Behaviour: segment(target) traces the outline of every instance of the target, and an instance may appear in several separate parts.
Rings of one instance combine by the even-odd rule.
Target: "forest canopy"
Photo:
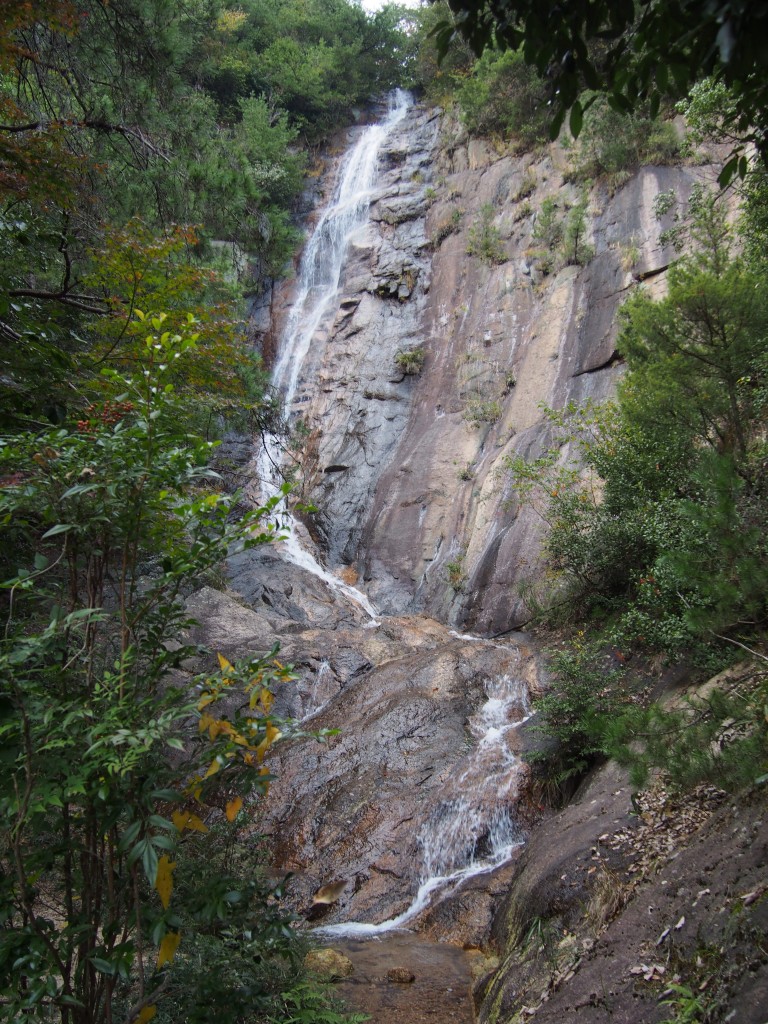
[[[217,440],[228,427],[257,430],[274,415],[265,373],[247,335],[246,300],[286,271],[299,242],[297,213],[307,176],[330,133],[360,117],[364,103],[399,82],[402,28],[396,7],[371,16],[348,0],[31,0],[0,4],[0,760],[0,998],[4,1018],[98,1024],[113,1022],[346,1020],[304,976],[301,947],[280,904],[280,887],[263,875],[257,849],[239,860],[231,854],[241,830],[251,826],[249,803],[269,790],[266,751],[294,728],[274,715],[273,688],[293,678],[276,650],[232,664],[222,654],[213,669],[180,683],[179,666],[198,649],[185,644],[185,597],[200,584],[215,582],[231,545],[251,547],[279,537],[278,496],[245,513],[217,475]]]
[[[490,48],[522,50],[525,60],[547,79],[552,107],[552,136],[556,136],[569,110],[572,134],[579,135],[585,90],[604,94],[613,108],[626,114],[647,101],[655,111],[665,97],[683,98],[697,82],[712,76],[735,94],[732,111],[733,125],[742,143],[752,142],[764,159],[768,157],[768,49],[765,44],[768,21],[768,4],[726,0],[704,4],[689,0],[646,0],[640,3],[605,0],[568,0],[551,6],[530,0],[447,0],[453,17],[443,20],[436,33],[441,52],[446,54],[452,38],[459,32],[477,55]]]

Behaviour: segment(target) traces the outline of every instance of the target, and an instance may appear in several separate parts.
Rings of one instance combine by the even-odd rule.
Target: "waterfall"
[[[342,268],[350,240],[367,222],[370,203],[377,177],[377,159],[382,146],[396,125],[403,120],[411,104],[410,95],[397,89],[390,98],[388,113],[382,122],[367,127],[349,151],[341,168],[335,192],[306,245],[299,267],[296,297],[280,342],[278,356],[272,374],[272,384],[281,395],[286,419],[290,419],[303,363],[323,318],[334,308]],[[280,546],[289,560],[324,580],[333,591],[353,601],[375,621],[377,612],[364,594],[339,579],[323,567],[299,538],[295,520],[288,520],[289,536]],[[264,498],[278,494],[282,481],[280,474],[281,451],[278,438],[274,435],[266,437],[255,463]]]
[[[523,838],[509,810],[511,801],[518,794],[524,770],[522,763],[509,747],[512,733],[531,717],[527,686],[520,678],[504,675],[486,686],[486,701],[470,719],[468,725],[475,744],[452,777],[447,780],[439,803],[433,808],[418,837],[421,850],[421,861],[418,891],[411,905],[399,915],[379,924],[348,922],[315,929],[322,934],[363,938],[378,935],[401,928],[431,905],[434,895],[447,896],[468,879],[493,870],[508,861],[516,849],[523,845]]]

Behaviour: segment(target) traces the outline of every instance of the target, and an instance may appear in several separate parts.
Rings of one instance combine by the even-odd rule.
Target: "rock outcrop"
[[[533,510],[520,506],[503,470],[507,456],[537,456],[553,439],[541,407],[608,398],[621,371],[621,354],[616,351],[616,311],[636,280],[663,288],[663,271],[674,254],[660,244],[660,234],[674,211],[661,223],[653,214],[656,195],[672,188],[684,199],[694,179],[711,174],[708,168],[643,168],[612,196],[603,188],[589,193],[588,236],[595,255],[583,266],[567,264],[567,255],[547,251],[533,232],[545,198],[554,200],[560,217],[580,198],[579,186],[568,182],[566,156],[556,145],[537,155],[500,156],[486,143],[466,140],[450,120],[418,107],[394,133],[382,156],[385,172],[371,208],[370,223],[352,245],[334,318],[322,327],[304,364],[298,403],[309,438],[304,461],[304,494],[320,509],[309,525],[332,567],[352,567],[379,608],[390,614],[418,611],[486,635],[497,634],[525,620],[527,612],[517,588],[538,566],[541,522]],[[404,373],[397,355],[417,350],[424,360],[420,372]]]

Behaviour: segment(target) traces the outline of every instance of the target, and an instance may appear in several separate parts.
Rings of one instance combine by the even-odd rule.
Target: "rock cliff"
[[[334,314],[319,329],[304,367],[294,411],[301,413],[308,437],[303,460],[304,494],[320,509],[309,526],[331,566],[355,575],[384,613],[420,612],[485,635],[499,634],[527,618],[517,585],[537,568],[541,523],[530,509],[520,507],[504,476],[504,459],[513,452],[536,457],[551,439],[541,407],[608,397],[621,370],[621,354],[615,350],[616,311],[635,280],[659,287],[672,254],[658,240],[674,209],[661,224],[654,215],[655,196],[672,188],[684,199],[694,178],[707,175],[708,168],[644,168],[613,195],[598,187],[589,193],[586,223],[593,258],[580,265],[565,265],[533,235],[545,199],[552,199],[561,218],[580,199],[579,186],[568,182],[567,155],[557,146],[520,157],[498,154],[487,143],[467,140],[454,122],[435,111],[416,108],[392,136],[381,157],[384,168],[367,227],[353,240]],[[273,305],[278,327],[292,296],[290,283],[281,288]],[[403,354],[416,352],[416,360],[406,373]]]
[[[658,883],[634,873],[633,844],[652,846],[668,826],[667,802],[662,801],[658,828],[636,829],[627,782],[609,765],[564,813],[537,827],[521,853],[512,853],[532,818],[519,751],[526,740],[527,696],[543,686],[534,644],[513,629],[528,617],[518,584],[541,568],[542,523],[511,489],[503,467],[509,455],[537,456],[553,441],[543,407],[609,397],[623,368],[616,342],[617,309],[635,282],[661,289],[672,254],[659,241],[675,210],[661,224],[654,215],[655,196],[673,188],[683,202],[696,178],[714,178],[710,167],[643,168],[614,193],[601,186],[586,194],[586,254],[555,252],[542,237],[543,209],[562,219],[585,195],[568,177],[567,154],[556,145],[523,157],[500,154],[487,144],[468,140],[449,116],[416,107],[388,137],[368,221],[351,240],[338,293],[315,330],[290,412],[301,421],[298,493],[319,509],[303,521],[320,558],[339,578],[368,592],[380,613],[374,622],[350,599],[272,548],[240,553],[231,559],[228,594],[206,589],[189,600],[196,639],[232,659],[281,644],[283,658],[295,666],[297,682],[277,699],[280,711],[306,721],[307,730],[340,730],[324,745],[308,738],[274,749],[269,763],[277,778],[258,824],[268,837],[277,869],[294,873],[287,890],[294,909],[328,924],[390,925],[401,916],[422,935],[471,947],[497,944],[502,963],[478,954],[474,962],[477,1006],[483,1022],[589,1012],[589,1019],[657,1020],[662,964],[634,893],[665,907],[663,924],[700,906],[676,869]],[[692,856],[688,870],[701,874],[700,888],[732,901],[734,886],[759,888],[766,828],[747,831],[751,853],[724,888],[709,883],[710,868]],[[279,338],[296,289],[290,279],[275,288],[254,322],[268,340]],[[420,1014],[411,995],[392,1018],[412,1023],[455,1012],[435,1008]],[[637,921],[604,931],[621,895]],[[603,950],[614,957],[622,949],[622,980],[607,985]],[[438,900],[422,899],[425,882],[442,874],[453,878]],[[480,858],[489,866],[482,874],[455,874],[456,867]],[[665,964],[679,951],[690,959],[694,946],[673,940]],[[318,201],[330,193],[334,168],[315,188]],[[349,947],[373,981],[370,955]],[[741,943],[740,978],[753,969]],[[332,901],[312,906],[316,893],[330,890]],[[495,871],[493,849],[507,850]],[[459,1018],[471,1016],[466,992]]]

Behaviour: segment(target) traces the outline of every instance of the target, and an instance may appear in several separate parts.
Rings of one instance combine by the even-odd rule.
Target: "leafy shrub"
[[[464,215],[464,210],[458,207],[453,207],[448,219],[438,226],[431,239],[431,245],[433,249],[437,249],[447,237],[459,231],[462,219]]]
[[[550,662],[553,678],[552,690],[533,702],[537,712],[536,729],[556,741],[553,749],[528,755],[539,782],[550,795],[562,793],[566,783],[582,774],[606,753],[601,730],[602,720],[615,714],[622,702],[617,685],[618,673],[601,667],[597,655],[579,642],[572,650],[554,653]]]
[[[419,347],[414,349],[399,351],[395,356],[395,362],[398,368],[406,375],[415,375],[419,374],[424,365],[425,355],[423,348]]]
[[[233,825],[246,796],[262,792],[267,782],[260,761],[290,723],[276,723],[271,713],[272,685],[293,677],[273,654],[232,665],[220,655],[220,671],[190,682],[188,689],[174,685],[175,670],[196,650],[178,642],[189,622],[182,597],[201,575],[220,564],[233,543],[257,546],[279,533],[271,518],[277,498],[232,524],[228,515],[236,499],[213,492],[207,461],[214,446],[189,433],[187,406],[175,393],[172,376],[197,344],[190,325],[177,334],[163,330],[165,318],[145,317],[144,371],[134,378],[105,370],[102,400],[82,410],[76,422],[4,440],[0,447],[0,518],[8,525],[0,552],[6,622],[0,653],[0,727],[7,784],[0,795],[2,862],[14,865],[0,888],[0,985],[10,1014],[68,1021],[75,1002],[84,1022],[128,1016],[135,1001],[160,1002],[172,980],[183,920],[212,907],[220,941],[235,905],[250,902],[257,940],[266,950],[280,914],[261,887],[199,883],[198,873],[185,874],[188,858],[170,859],[204,842],[210,807],[221,807]],[[218,709],[224,697],[241,691],[240,710],[225,718]]]
[[[679,158],[680,144],[674,124],[661,118],[652,119],[643,113],[621,114],[614,111],[603,97],[598,97],[585,114],[583,127],[574,151],[574,177],[583,180],[599,177],[608,177],[617,186],[633,171],[644,164],[670,164]]]
[[[477,428],[484,423],[494,423],[500,419],[503,412],[501,402],[497,399],[485,399],[476,394],[469,399],[463,414],[464,420]]]
[[[489,265],[505,263],[508,259],[499,230],[493,223],[494,211],[493,207],[490,203],[482,205],[479,222],[474,223],[469,231],[466,251],[468,255],[476,256]]]
[[[586,242],[587,227],[586,214],[589,199],[584,195],[570,210],[566,220],[561,249],[566,265],[575,265],[582,266],[589,262],[594,255],[594,248]]]
[[[516,143],[518,148],[527,150],[548,140],[548,110],[544,85],[535,70],[526,64],[521,53],[510,50],[504,51],[486,50],[474,66],[471,75],[465,78],[457,91],[457,97],[463,121],[472,135],[499,135]]]
[[[447,562],[445,566],[447,580],[456,593],[463,591],[467,578],[464,569],[462,556],[457,559]]]

